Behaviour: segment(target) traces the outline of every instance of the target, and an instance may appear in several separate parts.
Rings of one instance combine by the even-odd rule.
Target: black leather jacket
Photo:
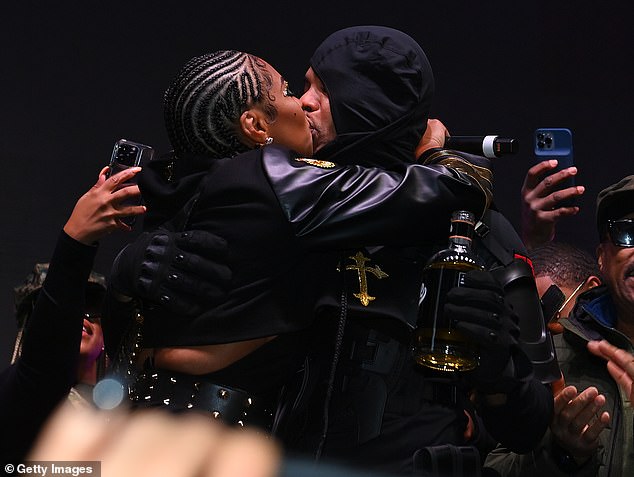
[[[141,186],[149,211],[158,200],[169,201],[169,197],[197,197],[186,206],[191,209],[185,220],[182,214],[164,225],[170,229],[207,230],[228,240],[229,252],[228,262],[233,274],[231,290],[225,300],[194,319],[186,320],[163,315],[159,306],[148,313],[144,333],[144,346],[167,346],[215,344],[278,334],[301,329],[311,322],[314,304],[324,277],[337,267],[338,256],[331,255],[333,250],[356,247],[370,243],[404,245],[436,240],[446,234],[446,224],[452,210],[465,207],[481,214],[486,206],[488,185],[474,168],[466,173],[440,164],[403,166],[398,172],[306,160],[281,147],[272,146],[248,152],[232,158],[208,161],[209,170],[199,174],[196,182],[189,173],[182,185],[190,194],[183,193],[177,181],[165,183],[158,163],[154,165],[155,181],[147,177]]]

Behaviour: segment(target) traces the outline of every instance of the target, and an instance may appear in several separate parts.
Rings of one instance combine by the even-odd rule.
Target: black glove
[[[147,304],[159,304],[167,310],[179,315],[188,316],[196,316],[206,309],[220,302],[225,297],[231,281],[231,271],[226,264],[228,253],[227,241],[216,235],[202,231],[172,232],[160,229],[156,231],[144,233],[134,242],[126,246],[116,258],[111,272],[110,283],[115,292],[127,296],[141,299]]]
[[[465,278],[464,286],[454,287],[447,295],[444,312],[457,329],[479,346],[480,365],[470,374],[477,388],[486,393],[509,392],[517,384],[512,356],[517,353],[519,334],[518,317],[504,299],[504,289],[491,272],[475,270],[468,273]]]

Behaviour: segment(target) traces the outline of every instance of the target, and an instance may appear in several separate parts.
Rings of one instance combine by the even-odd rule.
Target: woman
[[[304,159],[312,153],[311,134],[301,107],[278,72],[261,59],[243,52],[221,51],[188,61],[165,94],[165,119],[174,153],[150,164],[139,184],[148,208],[146,227],[162,226],[124,251],[113,269],[114,284],[121,275],[138,277],[148,250],[177,230],[206,231],[227,239],[227,259],[232,275],[227,294],[201,313],[173,316],[167,303],[143,303],[143,351],[137,360],[145,366],[134,387],[133,400],[150,405],[167,405],[175,409],[199,408],[235,424],[250,421],[256,408],[268,428],[280,389],[302,362],[305,350],[302,338],[312,319],[314,304],[324,280],[338,267],[339,254],[329,251],[373,244],[413,244],[432,237],[437,223],[446,219],[450,212],[467,201],[481,212],[487,200],[478,179],[444,166],[403,165],[402,171],[392,172]],[[111,351],[120,341],[106,336],[106,345]],[[121,330],[124,326],[114,315],[108,324]],[[179,281],[178,272],[168,279]],[[421,217],[412,223],[411,216]]]
[[[45,421],[60,402],[66,398],[80,376],[78,371],[83,360],[81,353],[87,350],[83,343],[88,340],[82,328],[86,326],[85,313],[91,310],[85,307],[91,270],[98,247],[98,240],[116,230],[131,231],[130,227],[121,221],[123,217],[140,215],[145,212],[145,206],[126,206],[125,201],[139,196],[139,188],[134,185],[120,189],[121,184],[132,179],[141,169],[131,168],[107,178],[105,167],[99,174],[98,181],[77,202],[58,239],[44,279],[35,299],[32,295],[17,311],[20,316],[28,310],[29,320],[20,336],[17,348],[19,352],[11,366],[0,372],[0,425],[9,433],[0,446],[0,455],[5,461],[22,459]],[[102,349],[97,342],[92,348]]]

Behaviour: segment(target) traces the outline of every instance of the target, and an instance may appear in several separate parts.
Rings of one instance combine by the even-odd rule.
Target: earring
[[[267,136],[265,140],[264,146],[265,145],[269,145],[273,143],[273,138],[269,136]]]

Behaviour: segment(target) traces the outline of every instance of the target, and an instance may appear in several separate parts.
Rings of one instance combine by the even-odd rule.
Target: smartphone
[[[109,165],[107,176],[108,177],[130,167],[142,166],[153,158],[154,153],[154,149],[150,146],[136,142],[120,139],[114,145]],[[134,225],[136,217],[125,217],[120,220],[131,226]],[[126,203],[126,205],[141,205],[141,199],[137,199],[132,202]],[[136,183],[136,176],[121,186],[123,187],[127,184]]]
[[[554,159],[558,161],[557,167],[548,172],[549,175],[570,167],[574,166],[573,152],[572,133],[570,129],[564,128],[539,128],[535,130],[534,143],[534,152],[537,162]],[[555,189],[560,190],[575,186],[575,182],[574,175],[556,185]],[[569,199],[558,203],[559,207],[567,207],[576,205],[576,199]]]
[[[140,166],[151,160],[154,154],[154,149],[150,146],[120,138],[114,145],[109,166],[108,177],[121,171],[127,168]]]

